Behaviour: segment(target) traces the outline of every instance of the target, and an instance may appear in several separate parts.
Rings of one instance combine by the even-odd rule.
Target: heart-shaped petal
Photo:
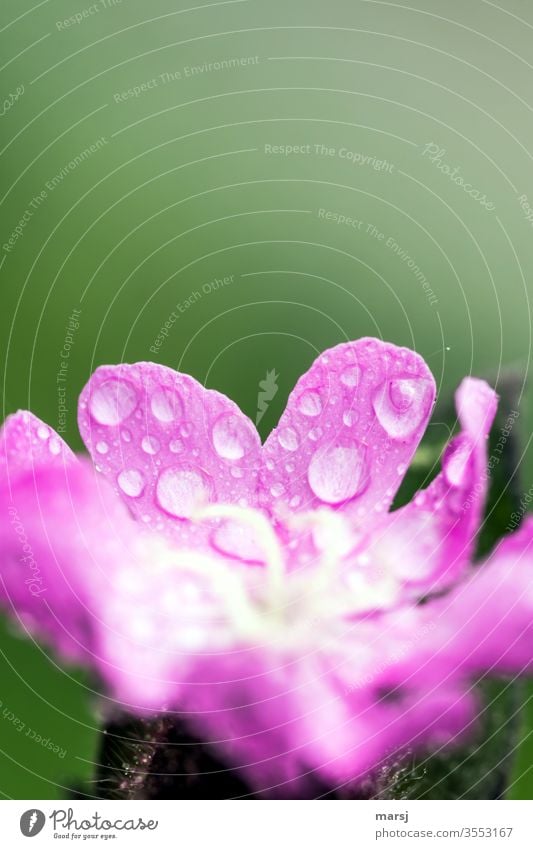
[[[344,510],[360,522],[371,510],[379,513],[388,509],[426,427],[434,403],[435,387],[433,376],[420,356],[413,352],[375,339],[364,339],[337,346],[320,356],[298,382],[277,427],[264,445],[265,466],[261,476],[263,505],[271,505],[279,515],[289,511],[308,510],[325,504]]]
[[[98,368],[81,394],[79,406],[79,429],[98,469],[108,476],[135,515],[160,531],[165,527],[183,542],[191,542],[194,536],[206,532],[205,526],[200,532],[188,519],[209,503],[227,503],[254,504],[261,449],[259,437],[254,426],[233,402],[218,392],[206,389],[194,379],[163,366],[150,363],[138,363],[134,365],[105,366]]]

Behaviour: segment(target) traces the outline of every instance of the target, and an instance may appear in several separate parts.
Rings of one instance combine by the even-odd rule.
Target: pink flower
[[[475,681],[482,674],[516,675],[531,669],[533,649],[532,521],[500,544],[486,563],[472,568],[473,548],[487,491],[486,441],[496,408],[496,394],[483,382],[466,377],[456,395],[460,431],[444,453],[441,474],[407,506],[390,513],[390,507],[429,420],[435,397],[435,380],[418,354],[372,339],[365,339],[326,351],[296,385],[279,424],[262,447],[254,426],[229,399],[163,366],[146,363],[99,368],[79,397],[79,428],[95,465],[75,456],[60,438],[28,411],[7,419],[0,438],[0,534],[3,551],[1,597],[5,608],[32,634],[51,643],[62,657],[86,663],[98,671],[112,697],[135,712],[176,710],[196,737],[209,742],[228,766],[236,766],[254,791],[273,796],[305,796],[316,779],[329,787],[361,779],[387,758],[410,748],[434,749],[459,741],[472,730],[477,711]]]

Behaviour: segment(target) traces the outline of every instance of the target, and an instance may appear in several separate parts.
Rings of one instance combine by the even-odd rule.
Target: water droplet
[[[214,547],[225,554],[237,559],[252,563],[260,563],[264,562],[264,554],[256,538],[253,530],[248,525],[229,520],[225,522],[212,533],[211,541]]]
[[[244,473],[242,469],[237,466],[233,466],[229,469],[231,474],[234,478],[238,479],[242,478]]]
[[[50,439],[48,446],[50,453],[54,455],[59,455],[61,451],[61,442],[56,438],[54,437]]]
[[[180,426],[180,433],[183,438],[189,438],[192,432],[192,427],[190,423],[185,423]]]
[[[308,469],[308,481],[313,492],[321,501],[331,504],[339,504],[353,497],[363,491],[368,480],[366,472],[365,452],[362,446],[331,445],[326,447],[319,448],[313,456]]]
[[[180,397],[176,392],[166,389],[159,389],[152,395],[150,403],[152,413],[160,422],[167,423],[182,419],[183,414],[183,403]]]
[[[142,438],[141,446],[144,452],[150,455],[156,455],[160,449],[160,445],[159,441],[155,437],[148,435]]]
[[[346,386],[350,388],[355,388],[359,384],[361,375],[361,371],[358,365],[352,365],[345,368],[342,372],[340,376],[340,381]]]
[[[97,452],[101,454],[107,454],[109,450],[109,447],[107,443],[103,441],[98,441],[95,447]]]
[[[468,485],[471,475],[471,468],[470,459],[472,455],[472,447],[469,441],[465,440],[451,445],[448,449],[443,460],[443,470],[447,481],[451,486],[458,487],[464,487]]]
[[[129,430],[125,429],[121,431],[121,436],[124,441],[128,443],[131,441],[131,434]]]
[[[399,463],[397,467],[397,471],[398,475],[402,476],[406,473],[407,469],[407,465],[403,463]]]
[[[116,426],[133,413],[137,405],[137,397],[133,386],[125,381],[114,379],[109,379],[100,385],[92,394],[89,401],[89,409],[94,420],[103,425]]]
[[[298,495],[296,495],[291,498],[289,505],[291,508],[295,508],[299,506],[301,502],[301,497]]]
[[[316,391],[308,390],[301,395],[298,401],[298,408],[302,414],[311,417],[316,417],[322,412],[322,404],[320,396]]]
[[[357,414],[350,410],[343,412],[343,422],[346,427],[352,427],[357,420],[358,417]]]
[[[143,494],[145,483],[141,472],[135,469],[127,469],[129,470],[124,470],[118,475],[117,480],[118,485],[122,492],[128,496],[136,498]]]
[[[292,474],[293,473],[295,469],[295,465],[292,463],[287,463],[285,466],[285,470],[290,474]]]
[[[288,451],[296,451],[299,446],[299,441],[297,432],[291,427],[284,427],[278,433],[277,437],[281,447]]]
[[[312,441],[316,442],[317,441],[322,437],[323,433],[322,429],[320,427],[316,427],[311,430],[308,435],[308,438]]]
[[[210,481],[205,473],[198,469],[186,466],[167,468],[160,473],[156,487],[156,495],[159,506],[166,512],[173,516],[180,518],[189,518],[198,508],[210,501],[212,489]]]
[[[284,485],[280,482],[278,482],[273,485],[270,490],[272,496],[276,498],[279,497],[284,494],[285,490],[285,489]]]
[[[175,439],[169,442],[169,447],[170,451],[177,454],[182,453],[184,449],[184,443],[179,439]]]
[[[37,436],[42,440],[47,440],[50,434],[50,431],[48,427],[44,425],[39,425],[39,426],[37,430]]]
[[[212,440],[214,448],[218,455],[224,459],[231,460],[240,460],[252,446],[253,435],[249,426],[246,421],[238,415],[229,413],[221,415],[215,422],[212,431]]]
[[[394,439],[402,439],[411,436],[418,428],[425,418],[429,408],[431,393],[431,385],[429,381],[419,378],[398,378],[385,382],[377,391],[373,399],[373,407],[379,422],[390,437]]]

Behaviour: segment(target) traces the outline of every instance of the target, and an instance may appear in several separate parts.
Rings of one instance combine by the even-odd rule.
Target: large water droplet
[[[284,427],[278,432],[277,437],[281,447],[288,451],[296,451],[299,446],[299,440],[297,432],[291,427]]]
[[[122,492],[128,496],[136,498],[143,494],[145,484],[144,479],[140,471],[133,469],[127,469],[129,470],[124,470],[117,476],[117,482]]]
[[[118,425],[128,417],[135,409],[137,405],[137,396],[132,385],[124,381],[115,379],[109,379],[100,385],[91,395],[89,402],[90,412],[94,420],[103,425],[112,426]]]
[[[351,388],[355,388],[359,384],[361,375],[361,371],[358,365],[350,365],[343,370],[340,376],[340,381],[347,387]]]
[[[221,415],[214,423],[212,431],[212,439],[214,447],[218,455],[223,458],[229,460],[237,460],[242,458],[247,451],[251,448],[253,436],[246,421],[237,415],[229,413]]]
[[[61,450],[61,444],[58,438],[52,437],[49,442],[48,446],[50,453],[56,456],[60,454]]]
[[[183,414],[183,403],[180,397],[176,392],[166,389],[159,389],[152,395],[150,405],[153,414],[160,422],[167,423],[182,419]]]
[[[108,444],[104,441],[98,441],[95,447],[97,452],[101,454],[107,454],[109,450],[109,448]]]
[[[368,479],[365,458],[365,449],[361,446],[332,445],[319,448],[312,457],[308,470],[308,480],[313,493],[322,501],[329,504],[338,504],[350,499],[362,492],[366,485]]]
[[[358,414],[351,410],[348,410],[343,412],[343,424],[347,427],[352,427],[358,419]]]
[[[411,436],[418,428],[428,412],[431,395],[431,385],[429,381],[421,378],[398,378],[386,382],[378,389],[373,399],[373,407],[379,422],[390,437],[394,439],[402,439]]]
[[[196,510],[210,501],[212,491],[210,481],[205,473],[196,468],[181,466],[164,469],[159,476],[156,487],[156,495],[159,506],[166,512],[178,518],[190,518]]]
[[[451,445],[448,450],[443,460],[443,470],[447,481],[451,486],[458,487],[466,487],[470,481],[471,475],[471,468],[470,459],[472,455],[472,447],[469,441],[465,440]]]
[[[150,455],[156,455],[160,449],[160,445],[159,441],[155,437],[148,435],[143,437],[141,442],[141,446],[144,452]]]
[[[303,414],[310,417],[316,417],[322,412],[322,404],[320,396],[316,391],[308,390],[301,395],[298,401],[298,409]]]

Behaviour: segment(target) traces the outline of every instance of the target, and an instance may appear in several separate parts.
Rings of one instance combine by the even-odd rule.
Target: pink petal
[[[86,658],[96,648],[100,605],[107,578],[117,564],[128,559],[128,545],[134,525],[116,496],[105,481],[96,484],[93,470],[84,461],[60,467],[56,465],[42,466],[20,473],[14,482],[0,481],[0,543],[2,554],[0,597],[3,605],[32,633],[51,642],[55,649],[68,658]]]
[[[158,529],[169,528],[182,541],[188,541],[196,531],[186,519],[208,502],[253,504],[260,457],[260,441],[254,426],[235,404],[218,392],[206,389],[194,379],[163,366],[149,363],[140,363],[133,365],[105,366],[98,368],[81,394],[79,405],[79,429],[98,469],[108,477],[134,514]]]
[[[273,503],[276,513],[312,508],[325,504],[340,507],[359,520],[370,511],[382,512],[390,506],[428,422],[435,396],[435,381],[423,360],[414,352],[374,339],[364,339],[337,346],[321,355],[297,384],[277,427],[269,437],[264,447],[266,467],[262,474],[262,503]]]
[[[75,460],[75,456],[68,446],[56,432],[30,412],[26,411],[19,411],[6,419],[0,431],[0,475],[5,475],[12,479],[20,473],[39,465],[48,466],[58,466]]]
[[[418,493],[412,502],[386,517],[381,530],[376,529],[370,544],[369,555],[379,561],[379,557],[385,557],[397,576],[405,581],[417,584],[428,592],[453,581],[469,562],[482,515],[488,483],[487,458],[487,440],[497,407],[497,395],[484,381],[467,378],[461,384],[456,395],[457,410],[462,432],[451,440],[443,456],[442,471],[428,488]]]
[[[475,568],[464,583],[458,585],[451,595],[440,600],[442,619],[446,621],[450,630],[450,641],[446,648],[451,653],[453,662],[468,674],[489,671],[495,674],[530,674],[533,670],[533,518],[528,518],[519,530],[501,541],[486,561]]]

